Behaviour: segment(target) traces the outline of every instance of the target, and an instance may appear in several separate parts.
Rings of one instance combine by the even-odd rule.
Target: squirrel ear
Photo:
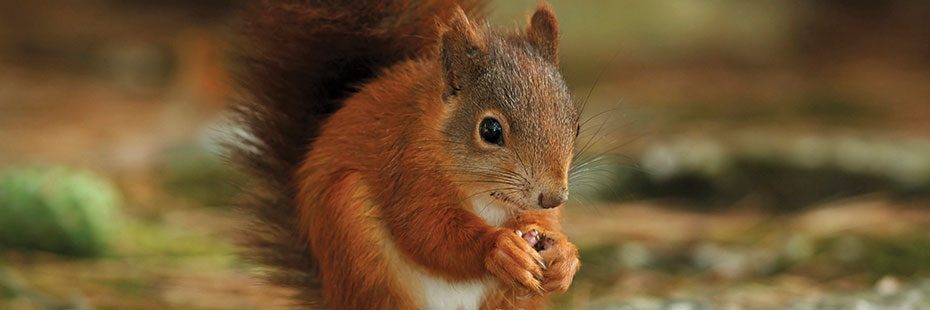
[[[478,68],[480,67],[479,58],[486,53],[487,48],[481,32],[468,18],[465,13],[460,7],[456,7],[449,21],[446,23],[447,27],[446,31],[442,34],[440,55],[446,86],[445,96],[453,95],[462,88],[465,78],[477,73]]]
[[[538,51],[543,57],[554,64],[558,65],[558,55],[559,35],[558,22],[550,5],[541,1],[539,6],[531,18],[529,26],[527,30],[527,34],[529,41]]]

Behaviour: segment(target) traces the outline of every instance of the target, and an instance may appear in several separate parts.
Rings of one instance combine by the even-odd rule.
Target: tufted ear
[[[476,74],[481,67],[481,63],[487,52],[487,46],[482,31],[470,21],[462,9],[457,7],[450,20],[446,23],[447,27],[441,38],[441,49],[440,54],[446,87],[445,96],[454,95],[463,88],[468,79]]]
[[[558,65],[558,55],[559,35],[558,22],[550,5],[544,2],[540,2],[540,5],[532,16],[527,31],[528,40],[544,58],[554,64]]]

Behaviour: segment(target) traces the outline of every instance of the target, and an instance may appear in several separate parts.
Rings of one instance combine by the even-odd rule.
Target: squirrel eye
[[[479,133],[481,137],[485,142],[497,145],[503,145],[503,129],[499,121],[490,117],[488,117],[483,119],[479,125]]]

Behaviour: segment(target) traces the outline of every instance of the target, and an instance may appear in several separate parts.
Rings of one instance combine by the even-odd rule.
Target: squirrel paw
[[[539,252],[547,266],[544,274],[543,287],[545,292],[564,293],[572,283],[575,273],[579,270],[580,266],[578,251],[575,245],[569,242],[565,236],[561,234],[547,234],[543,233],[544,239],[549,246]]]
[[[524,233],[501,228],[495,235],[495,239],[485,260],[485,266],[487,270],[498,278],[504,283],[533,293],[540,294],[544,293],[543,284],[545,265],[542,257],[524,238]]]
[[[571,284],[574,276],[580,267],[577,249],[563,234],[555,232],[542,232],[534,224],[516,232],[523,238],[527,244],[539,252],[545,264],[542,283],[544,292],[548,293],[552,292],[559,293],[565,292]]]

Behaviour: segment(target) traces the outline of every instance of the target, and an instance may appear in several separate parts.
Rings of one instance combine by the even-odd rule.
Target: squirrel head
[[[446,170],[468,198],[511,211],[554,208],[563,204],[568,198],[568,173],[578,132],[578,113],[558,68],[558,25],[552,8],[542,4],[532,16],[525,32],[510,34],[500,34],[474,23],[460,10],[447,23],[447,28],[441,37],[439,58],[444,87],[443,102],[445,118],[442,130],[443,140],[454,164]],[[475,208],[487,208],[476,204]]]

